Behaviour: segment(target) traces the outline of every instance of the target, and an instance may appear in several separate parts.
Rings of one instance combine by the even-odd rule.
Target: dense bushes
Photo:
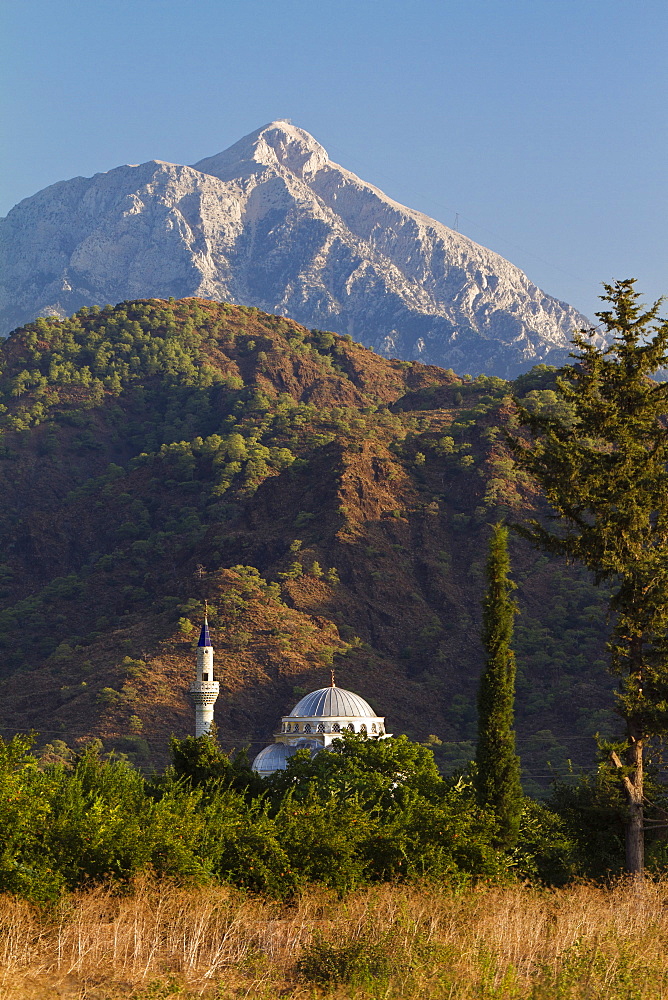
[[[443,780],[439,775],[430,749],[405,739],[369,740],[351,734],[314,758],[305,750],[294,755],[286,771],[264,781],[251,772],[243,756],[230,760],[211,737],[173,741],[173,764],[163,775],[147,780],[124,759],[103,756],[97,743],[78,753],[65,749],[36,760],[27,737],[0,743],[0,825],[5,832],[0,855],[0,889],[40,901],[55,898],[63,890],[97,882],[128,883],[144,872],[193,883],[226,882],[280,899],[314,882],[341,892],[369,883],[425,877],[458,885],[480,879],[505,882],[518,876],[555,884],[587,871],[580,846],[561,818],[543,806],[527,801],[518,844],[510,854],[498,849],[495,819],[477,805],[471,779]]]

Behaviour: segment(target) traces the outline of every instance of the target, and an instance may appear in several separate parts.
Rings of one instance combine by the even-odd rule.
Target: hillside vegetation
[[[187,696],[204,599],[208,600],[221,694],[215,709],[222,746],[249,746],[252,754],[269,742],[276,722],[307,691],[326,683],[333,665],[339,685],[360,692],[387,721],[388,731],[431,742],[445,772],[472,757],[475,734],[475,696],[481,666],[480,605],[489,525],[501,515],[520,520],[537,502],[528,481],[514,469],[499,429],[513,419],[512,392],[537,409],[556,406],[552,370],[541,367],[511,383],[495,378],[460,379],[452,371],[380,358],[351,340],[247,308],[194,299],[126,302],[114,307],[84,309],[68,320],[41,319],[14,332],[0,347],[0,559],[0,725],[5,736],[34,727],[49,744],[99,736],[146,769],[165,763],[170,733],[187,734],[194,724]],[[583,763],[593,758],[593,732],[615,733],[614,700],[605,671],[606,601],[584,572],[547,559],[515,539],[511,552],[521,614],[516,629],[518,674],[517,731],[526,787],[534,790],[570,760]]]

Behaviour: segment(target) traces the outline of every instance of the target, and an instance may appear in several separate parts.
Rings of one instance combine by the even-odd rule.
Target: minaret
[[[195,707],[195,734],[196,738],[208,733],[213,722],[214,704],[219,694],[219,683],[213,679],[213,664],[214,652],[210,640],[207,617],[205,607],[205,616],[197,649],[196,680],[190,685],[190,691]]]

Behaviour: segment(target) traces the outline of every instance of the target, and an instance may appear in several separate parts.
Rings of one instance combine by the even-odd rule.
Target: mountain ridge
[[[285,122],[273,122],[244,137],[227,150],[187,166],[156,160],[57,183],[18,204],[0,224],[0,262],[5,276],[0,287],[0,314],[5,332],[45,312],[64,317],[82,306],[146,297],[196,296],[257,306],[265,311],[292,316],[305,325],[349,334],[381,354],[474,372],[512,377],[537,362],[564,362],[573,330],[590,325],[583,315],[536,288],[521,270],[498,255],[423,214],[401,205],[329,158],[324,148],[304,130]]]

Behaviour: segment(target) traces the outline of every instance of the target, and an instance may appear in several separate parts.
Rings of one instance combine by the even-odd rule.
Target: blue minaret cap
[[[201,633],[198,645],[200,647],[210,647],[211,645],[207,618],[205,616],[204,622],[202,626]]]

